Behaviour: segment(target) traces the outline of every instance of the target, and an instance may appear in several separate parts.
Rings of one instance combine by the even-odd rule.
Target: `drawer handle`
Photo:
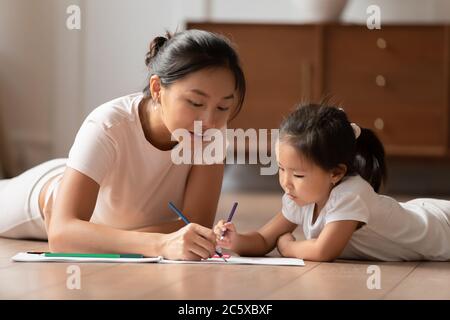
[[[375,81],[377,86],[381,87],[385,87],[386,85],[386,81],[385,77],[381,75],[377,75]]]
[[[383,130],[384,128],[384,123],[383,119],[379,118],[375,119],[374,123],[374,127],[379,130]]]
[[[378,38],[376,42],[378,48],[382,49],[386,49],[387,45],[387,43],[385,39],[383,38]]]

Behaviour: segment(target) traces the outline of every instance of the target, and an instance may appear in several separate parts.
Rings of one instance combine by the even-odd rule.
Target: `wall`
[[[45,18],[54,8],[49,1],[42,3],[34,1],[1,0],[0,7],[0,109],[4,130],[9,142],[11,154],[16,170],[25,165],[28,158],[45,159],[50,151],[50,129],[51,124],[49,108],[53,94],[52,85],[53,81],[52,77],[53,67],[52,62],[55,53],[53,49],[55,40],[53,34],[52,22]]]

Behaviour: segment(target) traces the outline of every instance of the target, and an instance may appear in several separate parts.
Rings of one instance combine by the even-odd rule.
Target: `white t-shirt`
[[[360,175],[344,177],[342,182],[332,189],[329,198],[313,225],[312,223],[314,204],[299,206],[285,194],[282,199],[282,214],[290,221],[303,227],[304,234],[306,239],[316,239],[326,224],[334,221],[351,220],[363,222],[363,226],[354,232],[349,242],[339,258],[389,261],[440,260],[445,261],[450,260],[450,201],[431,199],[417,199],[401,203],[390,197],[377,194],[370,185]]]
[[[188,164],[174,164],[171,158],[171,151],[161,151],[146,140],[139,117],[138,106],[143,97],[142,93],[136,93],[112,100],[94,109],[87,117],[76,135],[75,141],[70,151],[67,166],[77,170],[96,181],[100,186],[98,197],[92,217],[90,222],[102,224],[122,229],[132,229],[179,219],[168,207],[168,202],[172,201],[177,207],[182,208],[187,179],[192,165]]]

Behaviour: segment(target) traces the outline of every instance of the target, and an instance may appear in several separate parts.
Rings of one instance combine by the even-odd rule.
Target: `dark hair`
[[[237,108],[232,118],[238,114],[242,107],[245,95],[246,89],[245,77],[241,68],[238,56],[228,39],[220,35],[211,32],[200,30],[187,30],[171,35],[168,31],[165,37],[158,36],[151,42],[149,51],[146,55],[145,62],[149,70],[149,78],[153,75],[158,75],[161,81],[161,86],[167,86],[195,71],[207,68],[220,67],[228,68],[233,74],[235,79],[235,88],[239,93]],[[150,98],[150,92],[149,83],[143,90],[145,98]]]
[[[374,190],[378,192],[381,185],[386,181],[387,175],[384,147],[373,131],[366,128],[361,128],[361,133],[357,139],[354,130],[345,113],[342,109],[322,104],[305,104],[297,107],[282,123],[280,129],[280,139],[287,141],[306,157],[325,170],[329,171],[335,168],[340,164],[346,165],[347,169],[346,175],[353,175],[358,174],[372,185]]]

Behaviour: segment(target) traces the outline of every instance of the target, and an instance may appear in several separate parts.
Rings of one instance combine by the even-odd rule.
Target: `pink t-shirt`
[[[121,229],[133,229],[179,219],[168,207],[169,200],[182,209],[186,184],[192,164],[174,164],[171,158],[171,151],[161,151],[146,140],[139,117],[138,106],[143,97],[142,93],[134,93],[108,102],[98,107],[88,115],[77,134],[66,165],[86,175],[96,181],[100,186],[98,197],[92,217],[90,222],[102,224]]]

